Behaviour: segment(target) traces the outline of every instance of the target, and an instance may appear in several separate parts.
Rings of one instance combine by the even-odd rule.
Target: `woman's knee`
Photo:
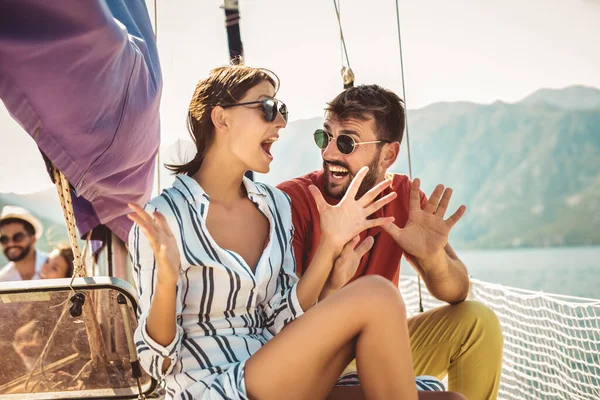
[[[378,275],[370,275],[359,278],[351,284],[347,286],[348,290],[357,296],[357,300],[361,302],[370,309],[384,312],[393,309],[405,316],[406,312],[406,307],[398,288],[385,278]]]

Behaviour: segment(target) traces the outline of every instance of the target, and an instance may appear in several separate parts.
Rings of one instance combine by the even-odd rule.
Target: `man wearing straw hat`
[[[0,214],[0,244],[5,255],[10,262],[0,270],[0,282],[39,279],[39,273],[48,256],[35,248],[36,243],[43,231],[43,227],[40,221],[32,215],[26,210],[20,207],[6,205]]]

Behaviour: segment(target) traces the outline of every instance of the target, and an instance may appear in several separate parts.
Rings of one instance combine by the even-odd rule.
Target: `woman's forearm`
[[[151,303],[149,313],[146,320],[146,330],[149,336],[158,344],[165,347],[172,343],[176,335],[176,297],[177,293],[176,284],[161,284],[159,281],[156,285],[154,294]]]
[[[298,284],[297,291],[298,300],[304,311],[306,311],[316,304],[330,273],[336,259],[342,251],[324,240],[321,240],[313,257],[309,265]]]

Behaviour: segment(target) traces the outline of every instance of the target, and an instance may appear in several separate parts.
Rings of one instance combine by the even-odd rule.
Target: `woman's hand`
[[[159,284],[176,285],[179,278],[180,264],[180,254],[176,240],[169,227],[165,217],[160,212],[156,211],[151,215],[138,205],[134,204],[129,204],[130,208],[136,212],[128,214],[128,218],[137,223],[151,245],[155,258],[158,272],[157,277]]]

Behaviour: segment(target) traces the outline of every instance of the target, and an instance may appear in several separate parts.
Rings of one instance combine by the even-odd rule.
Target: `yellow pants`
[[[478,302],[466,301],[457,305],[445,306],[424,312],[408,319],[408,324],[415,375],[431,375],[442,379],[447,373],[448,377],[449,390],[463,394],[469,400],[484,400],[497,399],[502,365],[503,337],[498,319],[491,309]],[[348,367],[345,372],[357,369],[354,360]]]

